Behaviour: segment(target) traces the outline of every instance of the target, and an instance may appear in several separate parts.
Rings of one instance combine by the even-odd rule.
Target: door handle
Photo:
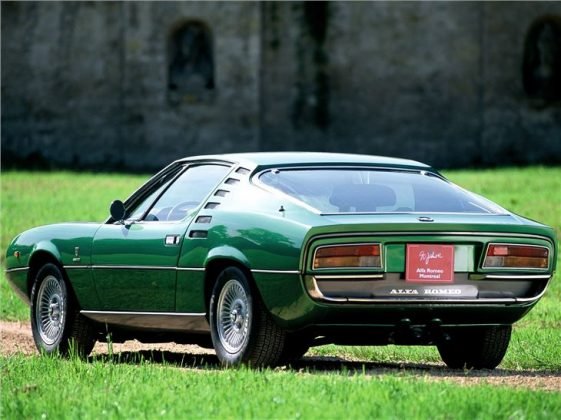
[[[180,241],[180,235],[174,234],[170,235],[166,235],[164,243],[165,243],[165,246],[175,246],[179,245]]]

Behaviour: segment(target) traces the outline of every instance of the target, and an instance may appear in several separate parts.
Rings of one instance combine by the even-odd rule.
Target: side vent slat
[[[231,185],[235,185],[239,183],[240,181],[239,179],[233,178],[228,178],[225,182],[225,184]]]
[[[205,206],[204,208],[207,209],[214,209],[220,205],[220,203],[216,202],[208,202]]]
[[[242,175],[246,175],[246,174],[250,173],[250,170],[246,168],[240,167],[235,171],[235,172]]]
[[[220,197],[224,197],[231,191],[220,189],[216,191],[214,195]]]
[[[202,216],[198,216],[195,222],[196,223],[202,223],[200,224],[206,223],[210,223],[212,219],[212,216],[200,215]]]
[[[204,230],[193,230],[189,232],[189,237],[192,238],[207,238],[208,234],[208,231]]]

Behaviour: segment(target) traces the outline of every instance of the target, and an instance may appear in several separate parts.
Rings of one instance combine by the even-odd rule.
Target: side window
[[[188,211],[198,206],[211,191],[226,175],[230,168],[226,166],[214,165],[201,165],[189,168],[167,189],[150,210],[145,219],[147,221],[175,221],[180,220],[187,216]]]
[[[164,191],[170,183],[172,179],[176,177],[178,173],[184,170],[184,166],[178,166],[163,176],[158,180],[157,184],[153,185],[149,191],[128,209],[128,216],[125,217],[129,220],[140,220],[159,195]]]
[[[171,179],[165,181],[162,185],[153,192],[146,197],[130,214],[126,219],[135,220],[139,220],[144,214],[148,209],[153,202],[170,183]]]

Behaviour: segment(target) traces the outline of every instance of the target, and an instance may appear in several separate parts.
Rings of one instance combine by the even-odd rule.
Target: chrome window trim
[[[200,210],[214,194],[217,189],[225,182],[233,171],[234,166],[235,165],[217,162],[198,162],[194,163],[188,163],[184,164],[184,168],[177,173],[172,179],[168,186],[157,196],[138,221],[138,222],[149,223],[151,224],[156,223],[160,224],[163,223],[182,224],[189,218],[190,214],[186,214],[182,219],[174,220],[146,220],[146,218],[152,209],[171,187],[173,185],[185,174],[192,168],[203,166],[221,166],[229,169],[221,179],[211,188],[209,193],[205,196],[198,205],[190,209],[193,215],[199,212]]]
[[[135,199],[137,195],[143,194],[145,189],[150,189],[154,183],[158,181],[163,176],[167,175],[168,172],[173,171],[176,167],[180,168],[177,173],[172,179],[170,185],[174,183],[181,174],[190,167],[201,165],[217,165],[229,167],[230,169],[222,179],[212,190],[213,194],[219,185],[222,185],[223,180],[236,168],[241,164],[233,160],[220,159],[216,158],[195,159],[195,160],[185,159],[179,159],[172,162],[152,176],[138,188],[129,195],[124,201],[125,207],[130,205],[131,200]],[[154,201],[147,211],[149,211],[152,206],[167,189],[167,187]],[[109,216],[101,224],[108,224],[113,217]],[[209,199],[210,195],[204,198],[201,202],[202,205]],[[183,219],[178,222],[184,221]]]

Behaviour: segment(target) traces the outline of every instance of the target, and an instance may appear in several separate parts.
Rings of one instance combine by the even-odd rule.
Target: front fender
[[[38,253],[45,252],[51,255],[59,264],[63,265],[61,253],[59,249],[52,242],[47,240],[44,240],[39,242],[33,246],[32,250],[29,256],[28,266],[31,266],[34,258]]]

